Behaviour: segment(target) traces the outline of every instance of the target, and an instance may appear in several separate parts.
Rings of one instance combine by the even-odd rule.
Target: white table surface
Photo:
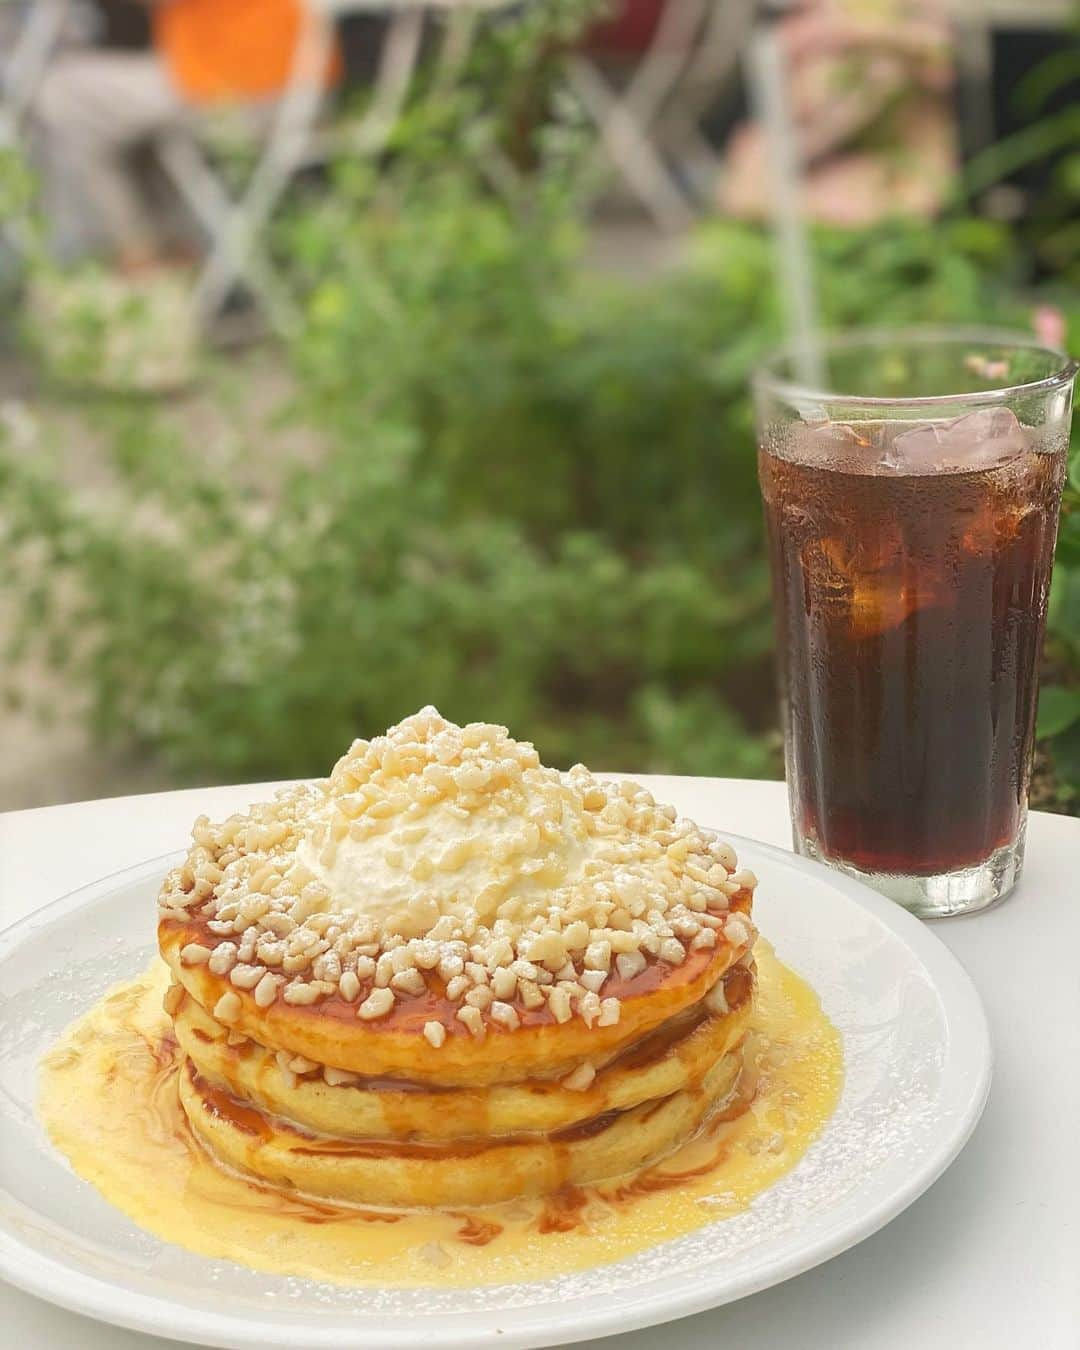
[[[1030,819],[1027,870],[1014,897],[986,915],[937,923],[934,929],[967,967],[985,1001],[996,1049],[995,1079],[986,1113],[967,1149],[932,1189],[883,1231],[812,1272],[732,1305],[666,1326],[589,1343],[596,1350],[686,1350],[727,1346],[751,1350],[1076,1350],[1080,1344],[1080,820],[1037,814]],[[264,787],[248,785],[113,799],[0,815],[0,927],[87,882],[183,845],[192,821],[201,810],[218,817],[267,795]],[[642,779],[660,796],[707,824],[789,847],[786,799],[781,784],[689,778]],[[0,1285],[1,1343],[24,1350],[142,1350],[178,1344],[92,1322]]]

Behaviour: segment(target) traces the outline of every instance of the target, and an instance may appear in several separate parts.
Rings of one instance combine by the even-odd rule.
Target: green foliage
[[[1030,166],[1042,166],[1047,182],[1036,200],[1017,222],[1017,234],[1041,271],[1066,280],[1072,286],[1080,285],[1080,108],[1068,94],[1080,71],[1080,49],[1074,41],[1038,64],[1019,83],[1014,94],[1014,106],[1021,119],[1021,128],[975,156],[965,169],[960,187],[971,199]],[[1050,110],[1055,97],[1060,106],[1054,111]]]
[[[1044,739],[1054,772],[1046,803],[1075,812],[1080,809],[1080,436],[1074,431],[1069,471],[1063,495],[1054,574],[1048,611],[1045,665],[1047,681],[1041,693],[1038,732]]]
[[[1056,685],[1051,685],[1042,689],[1040,694],[1039,713],[1039,734],[1043,737],[1054,737],[1067,731],[1080,717],[1080,688],[1067,688]]]
[[[95,729],[109,741],[131,733],[187,770],[233,776],[318,771],[360,727],[371,731],[431,698],[459,717],[498,716],[530,731],[556,759],[629,753],[639,762],[668,766],[666,743],[693,745],[686,707],[719,710],[708,740],[723,759],[725,741],[737,742],[739,762],[761,772],[769,755],[740,740],[741,729],[718,692],[723,673],[763,654],[760,605],[728,596],[695,569],[675,561],[636,567],[596,533],[567,533],[543,550],[511,521],[455,519],[447,509],[447,484],[420,475],[418,440],[388,427],[373,427],[358,453],[330,452],[316,471],[289,470],[273,505],[258,494],[223,487],[219,473],[197,469],[165,430],[140,418],[126,426],[116,464],[126,491],[113,508],[89,511],[57,491],[51,472],[7,462],[0,481],[9,519],[19,521],[7,557],[17,559],[23,606],[20,645],[76,634],[75,648],[49,654],[79,669],[93,690]]]
[[[26,221],[34,199],[36,188],[32,174],[24,159],[11,147],[1,147],[0,152],[0,224],[8,225],[12,222]]]
[[[238,779],[322,772],[354,734],[372,733],[429,700],[453,717],[504,720],[556,763],[757,776],[780,771],[771,674],[771,624],[756,484],[748,374],[781,331],[769,242],[756,230],[721,222],[702,228],[687,266],[643,283],[600,279],[581,266],[582,146],[573,109],[552,105],[550,90],[522,92],[542,50],[590,8],[565,1],[547,11],[555,28],[525,35],[509,24],[478,52],[481,86],[419,104],[378,172],[348,155],[326,191],[296,205],[274,240],[306,318],[281,355],[295,379],[286,405],[266,407],[241,394],[226,447],[206,445],[184,425],[184,407],[104,397],[81,407],[108,456],[109,490],[88,495],[44,451],[0,445],[0,583],[18,602],[8,664],[36,657],[64,667],[87,691],[93,728],[104,741],[135,740],[191,777]],[[1004,228],[972,217],[936,225],[896,220],[864,232],[823,232],[815,239],[823,311],[832,326],[979,319],[1026,324],[1029,305],[1009,298],[1024,262]],[[1067,806],[1080,783],[1080,720],[1072,717],[1080,649],[1080,466],[1074,461],[1050,617],[1053,684],[1043,716],[1058,771],[1056,801]],[[523,107],[545,115],[522,130]]]

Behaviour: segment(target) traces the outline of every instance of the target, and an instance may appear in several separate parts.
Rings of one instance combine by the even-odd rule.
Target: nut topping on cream
[[[180,960],[222,974],[237,969],[237,987],[258,989],[260,1007],[279,997],[304,1006],[334,995],[355,1006],[358,1018],[376,1021],[436,981],[471,1034],[515,1030],[523,1013],[547,1004],[552,1018],[610,1025],[618,1019],[619,1000],[610,996],[610,979],[629,979],[657,960],[674,966],[723,937],[739,956],[754,942],[753,925],[740,913],[727,914],[731,896],[756,884],[751,873],[739,871],[733,849],[633,784],[599,781],[580,764],[565,774],[542,765],[532,745],[512,740],[505,728],[481,723],[458,727],[428,707],[370,742],[357,740],[326,780],[286,789],[275,800],[215,825],[200,817],[187,861],[167,875],[158,901],[163,917],[205,920],[206,937],[183,946]],[[443,1040],[424,1031],[433,1047]]]

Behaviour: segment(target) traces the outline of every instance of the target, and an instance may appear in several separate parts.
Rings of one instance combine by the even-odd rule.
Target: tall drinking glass
[[[1040,653],[1066,457],[1076,363],[1021,336],[981,330],[862,331],[781,352],[756,375],[760,480],[770,545],[788,783],[796,850],[855,875],[924,917],[978,910],[1010,892],[1022,866]]]

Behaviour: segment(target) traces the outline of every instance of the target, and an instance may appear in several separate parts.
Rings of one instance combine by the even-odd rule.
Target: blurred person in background
[[[57,255],[67,262],[97,252],[129,276],[178,260],[165,249],[148,200],[132,167],[132,152],[166,134],[190,134],[199,113],[222,104],[265,110],[286,85],[308,9],[303,0],[143,0],[150,12],[151,46],[146,50],[79,49],[60,54],[45,72],[32,107],[33,130],[45,179],[45,203]],[[337,79],[338,63],[336,52],[324,77],[328,84]]]
[[[956,171],[958,157],[952,100],[954,76],[949,29],[934,0],[802,0],[773,29],[785,64],[788,101],[802,173],[802,202],[806,217],[828,224],[858,228],[897,211],[931,216],[943,205]],[[761,166],[767,162],[764,128],[753,121],[735,129],[728,146],[719,203],[724,212],[749,219],[766,219],[769,214],[770,183]]]

